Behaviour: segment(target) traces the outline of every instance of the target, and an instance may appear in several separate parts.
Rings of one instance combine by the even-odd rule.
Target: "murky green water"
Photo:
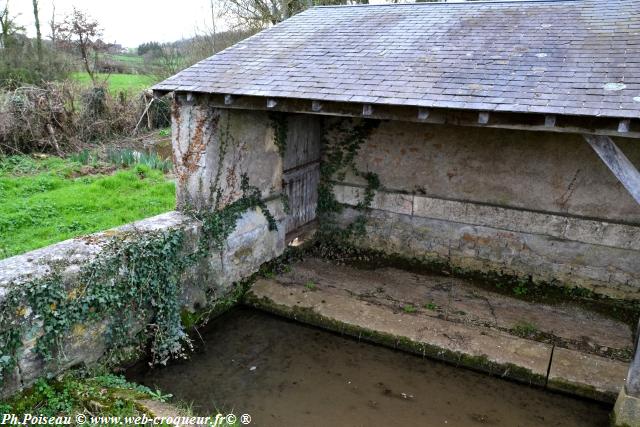
[[[156,386],[182,400],[193,403],[194,412],[203,414],[232,411],[236,414],[250,413],[253,426],[437,426],[607,426],[609,407],[535,389],[407,354],[341,337],[327,332],[286,321],[251,309],[240,308],[216,320],[203,335],[204,343],[192,359],[161,369],[147,370],[140,367],[130,370],[129,377],[149,386]]]

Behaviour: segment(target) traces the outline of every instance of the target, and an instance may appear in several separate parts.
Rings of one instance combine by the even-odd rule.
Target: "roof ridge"
[[[520,4],[524,3],[528,4],[543,3],[573,3],[582,2],[586,0],[476,0],[467,0],[463,1],[457,0],[450,1],[443,1],[402,2],[402,3],[357,4],[329,5],[317,5],[312,7],[311,9],[329,8],[342,8],[365,7],[387,7],[410,6],[450,6],[488,4]]]

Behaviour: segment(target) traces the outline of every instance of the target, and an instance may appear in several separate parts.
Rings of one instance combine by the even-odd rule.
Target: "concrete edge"
[[[485,354],[480,355],[475,352],[467,352],[462,349],[454,347],[449,348],[441,342],[433,342],[415,337],[411,338],[411,333],[399,335],[379,330],[374,330],[358,324],[329,316],[318,311],[315,306],[304,305],[290,304],[275,301],[261,288],[248,290],[243,302],[247,305],[276,315],[369,342],[415,354],[500,377],[562,393],[606,403],[613,403],[618,392],[623,385],[627,367],[624,363],[561,348],[549,349],[547,370],[543,373],[539,370],[509,362],[508,357],[495,359]],[[522,339],[524,347],[533,349],[542,343]],[[476,327],[469,329],[469,335],[491,335]],[[285,292],[294,299],[305,298],[292,290]],[[518,347],[518,341],[507,345]],[[353,307],[357,311],[362,311],[363,307]],[[331,304],[330,298],[326,297],[326,304]],[[593,381],[594,373],[598,381]],[[511,337],[515,340],[520,338]]]
[[[448,363],[456,366],[460,366],[499,377],[506,378],[529,385],[544,387],[546,383],[546,376],[538,374],[524,367],[508,363],[499,363],[490,360],[485,356],[477,356],[454,351],[424,342],[415,341],[407,337],[397,336],[382,332],[376,331],[330,318],[316,312],[312,308],[304,307],[290,307],[279,304],[266,297],[258,297],[250,291],[245,296],[243,303],[252,307],[277,315],[334,332],[390,348],[396,349]]]
[[[618,361],[555,346],[550,365],[547,387],[548,389],[603,402],[614,403],[625,381],[628,368],[628,363]]]

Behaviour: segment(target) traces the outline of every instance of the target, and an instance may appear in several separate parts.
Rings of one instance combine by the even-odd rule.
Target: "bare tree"
[[[35,21],[36,35],[36,44],[38,60],[38,64],[41,65],[42,61],[42,37],[40,25],[39,12],[39,7],[38,0],[32,0],[33,6],[33,12]]]
[[[49,20],[50,32],[51,32],[50,37],[53,44],[55,45],[56,41],[56,28],[57,30],[56,21],[56,6],[55,1],[52,1],[52,13],[50,21]]]
[[[0,48],[4,48],[7,44],[8,32],[9,29],[8,24],[9,19],[8,0],[5,5],[4,9],[0,10],[0,31],[1,29],[0,38]]]
[[[310,7],[318,5],[328,5],[369,3],[369,0],[220,0],[222,4],[222,14],[228,18],[234,24],[236,28],[242,28],[252,31],[256,31],[278,23]]]
[[[102,34],[102,30],[98,21],[93,19],[86,13],[74,7],[73,12],[65,18],[63,22],[55,26],[55,33],[59,42],[79,52],[85,70],[89,75],[95,85],[95,69],[90,65],[90,56],[96,56],[99,51],[104,49],[106,45],[99,39]]]
[[[176,73],[182,69],[184,60],[183,56],[179,48],[174,44],[165,44],[160,47],[158,54],[161,66],[161,75],[165,78],[172,75]]]
[[[216,13],[216,9],[214,5],[214,0],[210,0],[211,25],[210,36],[211,34],[213,53],[217,52],[216,47]]]
[[[6,0],[4,6],[5,7],[0,7],[0,48],[5,48],[9,47],[13,37],[20,32],[24,31],[24,27],[17,25],[16,21],[11,15],[9,9],[9,0]]]

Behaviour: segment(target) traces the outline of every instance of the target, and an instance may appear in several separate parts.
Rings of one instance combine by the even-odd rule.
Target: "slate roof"
[[[184,70],[154,87],[156,91],[181,91],[383,104],[498,111],[640,118],[640,0],[579,0],[543,1],[434,3],[314,7]]]

